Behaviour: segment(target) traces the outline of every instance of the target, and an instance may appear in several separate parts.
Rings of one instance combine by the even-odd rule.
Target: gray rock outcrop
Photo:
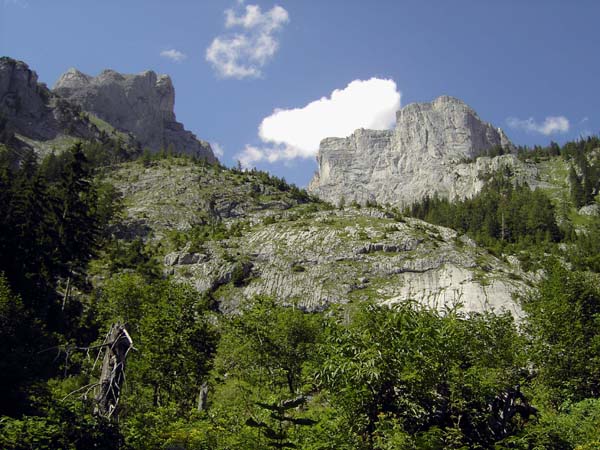
[[[77,104],[84,110],[92,113],[118,129],[133,133],[144,147],[156,152],[162,149],[171,149],[178,153],[184,153],[203,158],[212,164],[217,161],[208,143],[197,139],[193,133],[184,129],[183,125],[177,121],[174,112],[175,92],[170,77],[166,75],[158,75],[152,71],[146,71],[135,75],[121,74],[112,70],[105,70],[94,78],[75,69],[69,69],[56,83],[53,89],[55,93]]]
[[[294,200],[289,193],[267,184],[252,172],[236,172],[209,165],[175,164],[168,160],[161,160],[144,167],[140,161],[125,163],[107,178],[122,193],[124,200],[123,224],[146,231],[132,234],[159,243],[164,250],[163,270],[179,281],[193,285],[198,291],[209,293],[223,311],[236,312],[240,304],[258,295],[267,295],[308,310],[322,310],[333,304],[370,300],[389,303],[411,300],[442,308],[462,303],[466,311],[509,310],[518,318],[521,314],[519,303],[513,300],[513,295],[526,293],[530,279],[518,265],[493,256],[470,239],[450,229],[399,216],[378,208],[359,208],[330,209],[323,204]],[[215,239],[198,239],[212,214],[230,231]]]
[[[508,165],[513,172],[526,171],[522,163],[513,155],[515,148],[502,130],[482,121],[472,109],[459,99],[443,95],[430,103],[416,103],[408,105],[396,113],[396,129],[380,131],[360,129],[347,138],[326,138],[321,143],[317,158],[319,169],[309,186],[309,191],[330,202],[338,203],[342,200],[363,203],[371,201],[401,205],[413,203],[427,195],[436,195],[452,198],[462,198],[476,194],[482,187],[482,170],[488,171]],[[466,164],[494,147],[502,147],[507,154],[496,158],[487,158],[476,165]]]
[[[29,68],[26,63],[7,57],[0,57],[0,142],[7,143],[14,149],[32,148],[37,151],[37,143],[47,141],[53,141],[67,136],[84,139],[93,139],[99,137],[99,130],[84,117],[80,115],[81,110],[76,106],[54,95],[43,83],[39,83],[37,74]]]
[[[166,255],[164,262],[166,271],[181,281],[191,283],[201,292],[211,291],[223,311],[235,311],[240,303],[259,295],[268,295],[307,310],[322,310],[333,304],[372,300],[388,304],[412,300],[441,310],[459,304],[467,311],[510,311],[517,319],[523,315],[514,296],[528,291],[520,270],[494,257],[479,247],[461,244],[461,237],[455,231],[412,219],[399,223],[369,216],[369,209],[349,209],[316,213],[300,227],[293,221],[281,221],[271,225],[253,228],[239,237],[218,243],[206,243],[203,253],[191,253],[186,249]],[[246,261],[247,271],[246,280],[237,287],[225,284],[231,281],[237,263],[231,262],[232,254]]]
[[[591,216],[600,216],[600,204],[595,203],[593,204],[586,205],[580,208],[578,212],[580,215]]]

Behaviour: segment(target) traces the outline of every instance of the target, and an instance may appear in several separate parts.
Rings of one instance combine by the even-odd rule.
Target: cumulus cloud
[[[175,62],[181,62],[187,58],[187,55],[180,51],[175,49],[169,49],[160,52],[160,56],[161,56]]]
[[[513,117],[507,118],[507,123],[511,128],[523,130],[529,132],[539,133],[544,135],[548,135],[558,133],[565,133],[569,131],[570,127],[570,122],[565,116],[550,116],[545,118],[544,122],[541,123],[537,122],[531,117],[527,119],[520,119]]]
[[[395,122],[395,113],[400,107],[401,94],[398,90],[395,82],[390,79],[372,78],[368,80],[354,80],[344,88],[334,90],[329,97],[323,97],[300,108],[288,109],[277,109],[269,116],[263,119],[259,127],[258,134],[265,146],[248,146],[235,157],[246,167],[252,167],[256,162],[266,161],[271,163],[281,160],[288,161],[297,158],[310,158],[316,155],[321,140],[326,137],[347,137],[359,128],[383,130],[392,128]]]
[[[235,78],[258,77],[262,75],[262,68],[275,54],[279,47],[277,35],[284,25],[289,22],[289,13],[282,7],[277,5],[268,11],[263,13],[259,5],[246,5],[244,12],[238,15],[234,9],[226,9],[225,14],[225,28],[232,31],[216,37],[206,50],[205,58],[214,68],[219,75],[225,78]]]

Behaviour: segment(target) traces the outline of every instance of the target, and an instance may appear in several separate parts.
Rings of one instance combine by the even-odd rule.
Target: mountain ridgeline
[[[408,105],[397,112],[395,129],[391,131],[358,130],[349,137],[323,139],[317,157],[319,169],[309,186],[309,191],[336,204],[343,198],[347,202],[356,201],[360,203],[375,202],[382,204],[407,205],[426,196],[438,195],[449,198],[471,196],[481,189],[482,184],[478,177],[479,172],[489,173],[498,169],[501,165],[517,164],[512,155],[517,151],[502,130],[482,121],[472,109],[459,99],[443,95],[430,103],[416,103]],[[492,148],[499,148],[508,155],[501,160],[481,161],[477,164],[463,164],[467,160],[484,155]]]
[[[96,77],[91,77],[72,68],[59,78],[53,90],[48,89],[46,85],[38,82],[37,74],[23,62],[3,56],[0,60],[0,142],[9,143],[11,148],[23,151],[28,148],[43,156],[54,151],[61,151],[79,139],[120,147],[124,153],[139,154],[145,149],[155,153],[162,150],[174,153],[185,153],[212,163],[217,161],[208,143],[198,139],[175,120],[174,108],[175,94],[170,77],[149,71],[136,75],[124,75],[111,70],[106,70]]]
[[[319,172],[306,191],[264,171],[232,169],[219,165],[210,148],[175,121],[171,79],[148,72],[129,76],[106,70],[94,78],[71,68],[50,91],[25,64],[5,57],[0,59],[0,391],[0,448],[7,449],[316,449],[595,449],[600,445],[600,288],[600,139],[595,137],[530,149],[514,146],[502,131],[484,122],[462,101],[447,96],[401,109],[395,131],[357,130],[351,137],[325,139],[318,154]]]
[[[108,69],[95,77],[88,76],[74,69],[70,69],[60,77],[54,86],[53,92],[79,106],[85,111],[90,112],[119,129],[123,129],[133,133],[143,147],[155,152],[165,148],[172,152],[188,154],[205,159],[212,164],[216,161],[209,144],[199,140],[190,132],[185,130],[182,124],[176,121],[174,111],[175,91],[169,75],[158,75],[151,70],[135,75],[125,75]]]

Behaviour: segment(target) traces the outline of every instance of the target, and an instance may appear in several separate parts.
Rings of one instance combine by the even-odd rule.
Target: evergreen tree
[[[94,214],[94,208],[96,201],[96,192],[90,180],[91,176],[91,171],[86,158],[83,152],[81,143],[77,143],[70,149],[65,167],[61,177],[58,193],[58,198],[60,202],[58,212],[58,227],[61,247],[62,259],[66,264],[64,275],[71,276],[76,271],[81,270],[89,259],[94,253],[99,232],[97,219]]]
[[[569,180],[571,195],[571,199],[575,206],[575,207],[579,208],[585,204],[585,194],[580,177],[578,176],[574,166],[571,166],[569,172]]]

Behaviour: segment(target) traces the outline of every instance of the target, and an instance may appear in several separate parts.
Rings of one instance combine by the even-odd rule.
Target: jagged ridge
[[[89,76],[73,68],[60,76],[53,89],[55,93],[79,105],[85,110],[93,113],[118,129],[129,131],[135,134],[142,146],[156,152],[170,147],[173,151],[201,157],[213,164],[217,161],[208,142],[198,140],[194,134],[184,129],[183,125],[177,121],[174,113],[175,91],[170,77],[166,75],[158,75],[152,71],[146,71],[139,74],[122,74],[112,70],[105,70],[95,77]]]
[[[472,171],[473,166],[461,166],[462,161],[476,157],[493,147],[501,146],[509,153],[514,152],[514,147],[503,131],[481,120],[473,109],[460,100],[449,96],[442,96],[429,103],[418,103],[410,104],[398,111],[395,130],[381,131],[359,129],[347,138],[326,138],[321,143],[317,159],[319,171],[309,185],[309,190],[324,199],[337,203],[342,199],[362,203],[375,200],[380,203],[407,204],[433,194],[453,198],[473,195],[481,189],[482,184],[477,172]],[[491,168],[504,164],[519,165],[518,160],[508,154],[501,163],[490,163]]]
[[[76,140],[108,142],[109,138],[108,133],[120,138],[123,147],[131,151],[136,151],[137,143],[131,134],[117,132],[111,127],[88,114],[82,112],[80,107],[58,96],[48,89],[46,85],[38,82],[38,76],[26,63],[3,56],[0,60],[0,142],[8,144],[11,149],[18,152],[28,149],[32,149],[42,156],[53,149],[59,150],[71,144]]]

